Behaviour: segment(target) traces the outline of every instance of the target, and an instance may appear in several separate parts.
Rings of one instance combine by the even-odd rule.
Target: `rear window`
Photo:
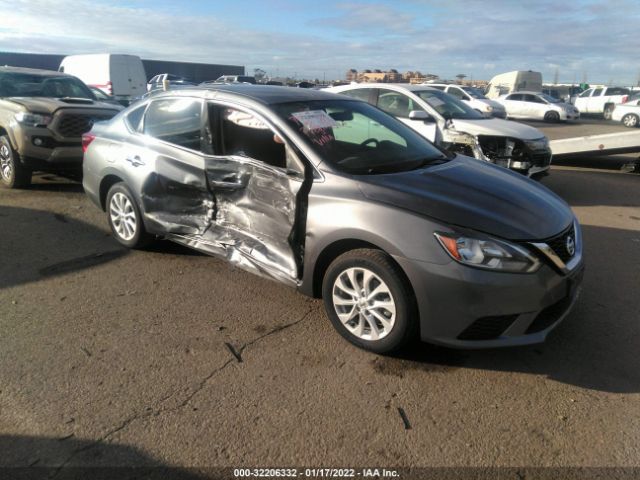
[[[361,89],[356,89],[339,92],[340,94],[368,102],[370,94],[372,89],[366,88],[359,88]]]
[[[151,136],[169,143],[198,151],[201,147],[202,132],[201,114],[202,104],[201,100],[190,98],[174,98],[170,99],[159,99],[151,102],[144,117],[144,133]]]
[[[147,105],[145,104],[134,109],[126,115],[126,121],[131,130],[136,131],[140,131],[140,125]]]
[[[631,91],[627,88],[615,87],[611,87],[607,89],[606,94],[607,95],[628,95]]]

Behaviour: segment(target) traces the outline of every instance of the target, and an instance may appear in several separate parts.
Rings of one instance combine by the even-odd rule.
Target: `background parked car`
[[[550,122],[573,120],[579,119],[580,113],[575,107],[560,100],[543,93],[531,92],[518,92],[505,95],[495,100],[503,105],[509,118],[542,120]]]
[[[124,105],[128,105],[132,99],[143,94],[145,90],[146,75],[142,61],[138,56],[117,54],[89,54],[87,55],[74,55],[65,57],[60,64],[59,71],[78,77],[86,84],[100,89]]]
[[[142,247],[157,235],[229,261],[251,272],[275,279],[313,297],[322,297],[329,320],[343,337],[359,347],[381,353],[396,350],[414,339],[467,348],[523,345],[543,341],[549,331],[565,317],[579,295],[583,269],[580,227],[567,204],[549,190],[510,172],[460,155],[445,154],[412,129],[369,104],[317,90],[271,86],[221,85],[214,87],[163,92],[128,110],[108,124],[97,125],[85,138],[84,187],[91,200],[105,211],[115,240],[127,247]]]
[[[576,97],[574,104],[577,109],[583,114],[598,114],[603,116],[607,120],[611,119],[611,114],[616,104],[625,103],[630,95],[630,89],[622,87],[594,87],[586,90]]]
[[[192,86],[196,84],[182,77],[175,75],[166,73],[164,74],[159,74],[151,78],[147,83],[147,91],[160,90],[164,88],[164,84],[165,80],[168,81],[170,86]]]
[[[102,90],[96,87],[88,85],[89,89],[99,101],[112,104],[122,105],[122,103],[117,101],[114,97],[107,94]],[[129,106],[128,105],[123,106]]]
[[[257,83],[255,77],[251,76],[241,75],[223,75],[212,81],[206,81],[201,83],[201,85],[214,84],[231,84],[244,83],[255,84]]]
[[[447,84],[428,83],[427,86],[444,91],[449,94],[468,104],[471,108],[488,117],[506,118],[506,112],[503,105],[493,100],[488,99],[481,90],[473,87],[459,85]]]
[[[625,103],[616,105],[612,112],[611,120],[623,123],[626,127],[633,128],[640,126],[640,92],[639,94],[635,94],[629,97]]]
[[[79,173],[82,161],[81,135],[91,129],[95,122],[111,119],[123,106],[99,102],[85,84],[76,77],[52,71],[10,67],[0,67],[0,181],[7,188],[19,188],[30,185],[33,170]]]
[[[551,151],[546,137],[540,130],[515,122],[494,118],[487,118],[456,98],[444,92],[426,85],[394,84],[372,84],[353,84],[325,89],[330,92],[339,93],[366,101],[394,116],[434,143],[453,152],[460,153],[512,169],[529,176],[548,171],[551,161]]]

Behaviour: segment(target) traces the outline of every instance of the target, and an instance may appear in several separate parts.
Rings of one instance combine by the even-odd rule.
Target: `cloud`
[[[136,7],[122,1],[91,0],[0,0],[3,21],[0,25],[0,45],[3,50],[51,53],[90,53],[105,52],[137,54],[144,58],[246,65],[249,69],[260,67],[273,74],[291,75],[295,72],[308,77],[339,78],[349,68],[392,68],[436,73],[449,78],[460,72],[476,78],[489,78],[494,74],[517,69],[541,70],[546,80],[551,80],[557,67],[561,80],[572,81],[587,72],[590,80],[605,82],[611,79],[619,83],[635,83],[639,71],[632,61],[637,55],[637,28],[640,12],[634,0],[586,0],[567,3],[545,0],[525,3],[508,0],[458,0],[446,3],[434,0],[411,0],[393,3],[378,1],[325,2],[323,9],[305,10],[305,19],[296,30],[270,30],[267,21],[264,27],[250,28],[240,19],[235,20],[220,7],[213,13],[190,13],[183,7],[167,10],[150,2],[138,3],[150,7]],[[283,7],[277,15],[286,15]]]

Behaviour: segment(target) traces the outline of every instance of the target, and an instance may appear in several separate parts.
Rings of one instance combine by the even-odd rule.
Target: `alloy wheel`
[[[379,340],[387,336],[393,329],[396,317],[396,304],[389,288],[381,278],[369,269],[360,267],[353,267],[345,270],[337,276],[333,286],[333,303],[337,316],[349,332],[360,339],[372,341]]]
[[[110,219],[116,232],[123,240],[128,241],[134,237],[137,231],[137,222],[136,213],[132,201],[124,194],[120,192],[116,192],[111,198],[109,209]]]
[[[627,115],[623,118],[623,122],[625,126],[630,127],[636,127],[638,123],[638,117],[632,114],[628,115]]]
[[[4,143],[0,145],[0,173],[5,180],[10,181],[13,176],[13,161],[11,152],[8,146]]]

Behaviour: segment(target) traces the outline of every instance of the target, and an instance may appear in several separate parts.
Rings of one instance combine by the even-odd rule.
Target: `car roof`
[[[525,91],[517,91],[515,92],[511,92],[505,95],[521,94],[525,94],[538,95],[542,94],[543,92]]]
[[[220,92],[233,94],[241,96],[266,105],[293,102],[297,101],[326,100],[336,99],[336,94],[318,90],[289,87],[264,85],[255,85],[243,83],[244,84],[219,84],[201,85],[193,87],[182,88],[156,94],[153,98],[157,98],[160,96],[180,94],[180,95],[198,93],[203,95],[214,92]]]
[[[66,73],[50,70],[34,69],[21,67],[1,66],[0,68],[0,72],[9,72],[29,74],[43,76],[47,76],[58,77],[65,76],[69,77],[72,75],[64,74]]]

